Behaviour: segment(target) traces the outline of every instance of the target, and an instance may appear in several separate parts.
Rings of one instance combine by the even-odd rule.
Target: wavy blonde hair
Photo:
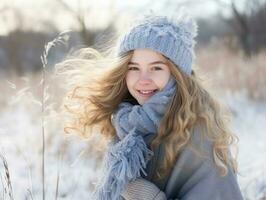
[[[219,170],[221,176],[225,176],[228,171],[228,167],[232,167],[235,172],[237,170],[236,159],[230,155],[230,146],[236,142],[236,136],[229,130],[228,122],[225,117],[225,113],[218,102],[204,88],[193,70],[191,77],[184,74],[168,59],[168,65],[177,82],[177,91],[169,105],[164,116],[161,120],[156,138],[152,142],[150,147],[153,151],[160,143],[164,143],[165,153],[165,157],[162,163],[156,172],[156,177],[160,179],[167,175],[171,171],[178,153],[188,145],[190,144],[193,128],[199,124],[202,129],[201,134],[213,143],[213,158],[215,163]],[[132,51],[122,57],[109,59],[103,56],[97,51],[91,48],[87,48],[80,51],[72,57],[57,65],[57,69],[61,69],[61,73],[67,75],[68,85],[72,88],[68,94],[65,103],[65,108],[71,115],[71,122],[65,125],[65,131],[68,133],[74,131],[78,132],[81,136],[91,137],[96,127],[106,139],[110,139],[114,137],[116,133],[111,121],[112,115],[122,101],[129,101],[136,103],[134,99],[129,93],[126,86],[125,78],[127,71],[127,65],[131,58],[133,53]]]

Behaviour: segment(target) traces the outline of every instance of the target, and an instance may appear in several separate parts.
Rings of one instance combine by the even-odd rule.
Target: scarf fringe
[[[141,175],[140,170],[146,175],[145,169],[147,163],[153,155],[152,151],[148,149],[142,136],[136,134],[135,128],[122,140],[115,145],[110,147],[105,159],[104,168],[106,171],[103,177],[103,179],[97,187],[92,199],[101,200],[120,200],[120,195],[127,186],[128,182],[134,180]]]

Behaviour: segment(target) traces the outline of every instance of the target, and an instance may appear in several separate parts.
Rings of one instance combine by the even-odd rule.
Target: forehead
[[[167,60],[163,55],[155,51],[148,49],[135,49],[132,56],[131,61],[138,62],[149,62],[158,61],[162,61],[166,62]]]

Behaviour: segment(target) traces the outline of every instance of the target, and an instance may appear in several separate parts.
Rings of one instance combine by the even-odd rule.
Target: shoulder
[[[183,172],[179,175],[182,176],[189,176],[204,166],[204,171],[208,172],[210,169],[213,170],[215,169],[215,166],[213,158],[213,142],[209,140],[204,136],[203,129],[199,126],[195,126],[191,131],[191,136],[190,140],[186,146],[177,154],[176,161],[173,170],[178,172],[181,171]],[[174,175],[173,173],[172,176]]]
[[[187,145],[181,153],[187,155],[192,156],[202,161],[214,162],[213,161],[213,147],[214,141],[212,141],[207,137],[205,132],[203,126],[199,125],[195,125],[191,130],[191,136],[189,141]]]
[[[237,183],[235,175],[231,169],[229,169],[229,173],[224,177],[221,177],[217,168],[214,162],[213,155],[213,142],[209,140],[204,135],[203,130],[200,126],[195,126],[191,133],[191,138],[190,142],[177,156],[177,158],[166,187],[166,193],[168,197],[179,197],[188,194],[191,196],[196,195],[200,191],[207,193],[210,195],[218,196],[222,195],[222,192],[229,192],[229,194],[240,193]],[[210,199],[208,198],[201,198],[204,199]]]

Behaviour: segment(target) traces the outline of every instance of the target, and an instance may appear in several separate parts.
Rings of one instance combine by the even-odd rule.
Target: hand
[[[121,195],[125,200],[166,200],[166,196],[165,196],[164,192],[160,191],[160,190],[156,185],[149,181],[143,178],[137,178],[136,180],[129,182],[129,183],[126,189]]]

